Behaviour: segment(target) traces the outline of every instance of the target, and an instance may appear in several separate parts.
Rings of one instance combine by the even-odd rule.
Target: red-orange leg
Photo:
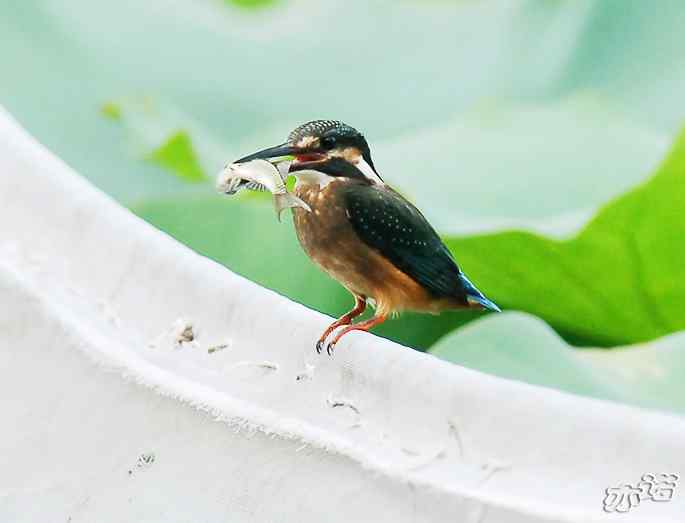
[[[321,353],[323,346],[327,337],[336,329],[341,326],[350,324],[353,319],[361,315],[365,310],[367,305],[366,298],[355,295],[355,305],[353,309],[342,316],[328,327],[324,332],[316,344],[317,353]]]
[[[331,355],[336,345],[343,336],[348,333],[356,330],[363,331],[367,331],[377,325],[381,324],[387,319],[387,315],[382,315],[376,316],[370,319],[356,324],[350,325],[341,330],[327,346],[327,353]]]

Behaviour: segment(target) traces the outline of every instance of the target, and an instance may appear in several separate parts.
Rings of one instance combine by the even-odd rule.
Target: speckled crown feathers
[[[336,135],[341,136],[361,136],[360,132],[348,125],[340,121],[334,120],[313,120],[297,127],[288,135],[288,142],[295,143],[305,136],[314,136],[318,137],[322,136],[329,131],[334,130]]]

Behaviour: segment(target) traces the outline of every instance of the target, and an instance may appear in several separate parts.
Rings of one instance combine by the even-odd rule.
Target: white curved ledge
[[[588,522],[612,517],[602,511],[604,488],[637,481],[645,472],[685,472],[685,423],[682,419],[512,382],[461,368],[370,335],[354,334],[340,344],[333,358],[314,353],[313,342],[329,319],[238,276],[182,246],[128,212],[78,176],[25,133],[6,113],[0,113],[0,404],[7,425],[0,433],[0,520],[7,521],[341,521]],[[670,503],[642,503],[620,521],[680,522],[685,511],[685,492],[677,493]],[[187,340],[191,324],[195,340]]]

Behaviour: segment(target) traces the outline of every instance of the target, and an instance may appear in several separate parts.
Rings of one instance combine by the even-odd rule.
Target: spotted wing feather
[[[418,209],[397,193],[386,186],[351,184],[345,188],[343,196],[349,220],[360,239],[385,257],[402,271],[420,284],[430,293],[437,298],[445,297],[456,298],[466,303],[467,291],[463,281],[464,277],[449,251],[432,227]]]

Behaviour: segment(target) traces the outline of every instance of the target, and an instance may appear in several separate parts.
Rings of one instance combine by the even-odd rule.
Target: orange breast
[[[342,184],[355,183],[348,180],[334,180],[321,189],[318,185],[297,185],[295,194],[310,205],[311,213],[299,208],[293,209],[294,223],[298,238],[305,252],[317,265],[354,294],[371,298],[376,302],[377,313],[386,314],[408,310],[435,312],[456,306],[446,300],[435,300],[414,280],[396,267],[378,252],[369,247],[359,238],[349,222],[342,198],[337,197]]]

